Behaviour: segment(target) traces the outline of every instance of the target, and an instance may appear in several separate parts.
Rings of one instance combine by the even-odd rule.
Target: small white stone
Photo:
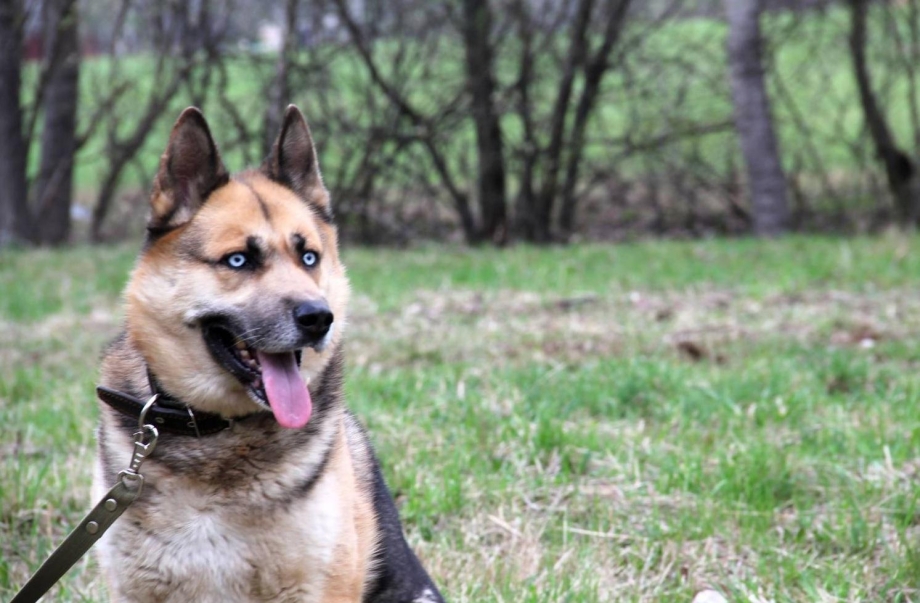
[[[691,603],[728,603],[727,599],[720,593],[714,590],[703,590],[696,594]]]

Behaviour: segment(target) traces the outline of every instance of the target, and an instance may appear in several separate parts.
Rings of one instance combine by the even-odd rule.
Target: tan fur
[[[157,538],[139,545],[136,530],[126,522],[119,521],[98,544],[98,554],[113,601],[148,602],[273,601],[307,603],[343,603],[360,601],[372,569],[371,561],[377,536],[371,501],[359,482],[365,459],[355,458],[347,440],[347,419],[343,416],[334,423],[335,452],[327,469],[309,497],[289,512],[283,521],[263,522],[257,508],[272,493],[260,491],[233,501],[225,494],[211,492],[207,484],[181,482],[163,486],[152,501],[132,516]],[[121,465],[127,466],[131,444],[127,438],[115,438],[105,443]],[[144,470],[149,488],[159,488],[171,480],[153,468]],[[97,476],[94,496],[101,497],[104,491]],[[283,467],[277,474],[296,472],[299,467]],[[181,534],[172,533],[176,522],[185,526]],[[215,595],[215,582],[221,586],[221,594]],[[233,592],[235,597],[226,599],[226,592]],[[105,421],[115,419],[108,411]]]
[[[371,454],[353,417],[336,404],[307,442],[293,430],[284,430],[271,420],[230,429],[201,439],[185,438],[180,450],[163,437],[157,455],[144,465],[145,492],[98,544],[98,558],[113,601],[137,603],[235,601],[252,602],[344,603],[360,601],[372,575],[378,533],[373,503]],[[323,373],[344,336],[350,288],[338,254],[336,229],[318,215],[330,202],[316,171],[306,196],[278,184],[259,171],[246,172],[223,184],[205,199],[191,199],[192,205],[175,208],[176,178],[166,173],[174,161],[169,153],[183,153],[183,144],[206,150],[209,137],[193,133],[191,143],[182,141],[185,113],[174,131],[152,199],[151,224],[171,228],[152,242],[138,260],[125,293],[126,333],[107,353],[102,370],[102,384],[146,392],[148,366],[165,391],[181,393],[181,399],[196,411],[251,418],[260,409],[240,382],[211,358],[196,321],[216,311],[272,315],[278,302],[292,297],[325,299],[335,317],[334,328],[323,350],[304,349],[301,370],[312,392],[312,380]],[[99,451],[93,494],[100,497],[130,460],[133,443],[118,412],[102,405]],[[228,254],[243,250],[254,236],[266,251],[264,268],[253,274],[215,267]],[[322,258],[316,270],[305,270],[291,240],[297,234]],[[283,501],[292,486],[323,469],[304,497]],[[295,458],[284,457],[287,442],[304,450]]]
[[[343,424],[338,436],[334,465],[331,470],[338,476],[339,492],[338,503],[348,510],[349,516],[343,526],[342,535],[336,548],[330,567],[329,585],[325,595],[328,602],[347,602],[360,601],[366,581],[371,569],[370,560],[376,540],[376,530],[372,505],[354,477],[358,474],[356,465],[363,465],[362,459],[352,457],[346,432],[347,427]]]
[[[227,416],[238,416],[253,412],[253,405],[238,382],[215,363],[207,363],[195,372],[189,372],[187,367],[200,365],[207,352],[200,336],[187,328],[187,324],[219,303],[229,307],[239,307],[269,297],[277,299],[296,292],[314,296],[324,295],[336,318],[332,346],[341,340],[346,322],[350,288],[338,256],[336,231],[331,227],[317,220],[310,207],[288,190],[253,172],[216,191],[188,225],[163,237],[145,256],[134,272],[126,292],[128,335],[168,391],[182,391],[186,401],[207,412],[220,412]],[[216,261],[228,253],[245,247],[247,236],[261,237],[276,251],[268,271],[259,277],[214,270],[199,260],[206,259]],[[324,259],[316,272],[308,274],[297,265],[299,259],[289,243],[290,235],[295,232],[304,233],[309,245],[319,251]],[[322,370],[327,358],[309,348],[304,351],[303,368],[308,379]],[[202,258],[183,258],[180,252],[184,241],[200,239]],[[239,392],[235,399],[216,399],[215,393],[226,390]],[[265,218],[260,208],[260,199],[268,208],[270,219]],[[173,276],[177,268],[185,273],[180,280]]]

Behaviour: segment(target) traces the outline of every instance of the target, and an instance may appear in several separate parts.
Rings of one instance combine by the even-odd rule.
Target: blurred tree
[[[743,156],[746,164],[755,234],[766,236],[774,236],[785,232],[788,227],[789,215],[786,192],[786,181],[782,166],[770,108],[770,101],[765,87],[760,18],[764,0],[725,0],[729,29],[727,49],[735,120]]]
[[[539,13],[525,0],[514,0],[510,12],[516,24],[521,50],[514,87],[518,100],[516,108],[524,130],[521,185],[516,204],[516,228],[522,237],[529,241],[543,244],[569,237],[574,227],[576,203],[575,186],[579,179],[586,142],[586,128],[596,109],[602,81],[614,66],[611,56],[628,19],[631,0],[580,0],[565,5],[560,16],[546,24],[547,16]],[[565,40],[558,55],[558,63],[548,76],[534,68],[540,48],[552,48],[560,38]],[[546,101],[534,93],[545,87],[552,91],[549,116],[539,116],[539,105]],[[559,213],[559,228],[554,220]]]
[[[40,5],[39,23],[41,27],[42,59],[33,94],[35,101],[27,113],[20,104],[23,34],[29,16],[16,0],[0,0],[0,140],[0,244],[14,241],[22,243],[61,244],[67,242],[70,233],[73,167],[77,148],[76,121],[80,56],[76,0],[47,0]],[[28,159],[39,121],[43,121],[39,170],[34,182],[29,182]]]
[[[27,147],[23,131],[23,117],[20,101],[22,46],[22,35],[25,16],[19,0],[0,0],[0,245],[16,242],[30,242],[33,237],[31,218],[28,211],[27,198],[28,190],[26,176]]]
[[[375,53],[368,31],[357,22],[347,0],[334,0],[338,15],[349,35],[351,42],[358,54],[370,80],[397,112],[399,118],[389,133],[391,137],[407,139],[422,146],[425,150],[442,187],[447,191],[459,220],[465,238],[468,243],[480,243],[484,237],[471,203],[469,194],[462,186],[447,156],[448,150],[439,138],[443,124],[450,122],[456,110],[456,100],[451,100],[438,104],[435,99],[426,99],[428,104],[435,104],[434,110],[426,111],[406,93],[406,81],[394,78],[388,74],[394,64],[398,66],[402,61],[396,59],[404,55],[411,44],[424,49],[411,34],[413,25],[409,24],[398,38],[396,50],[390,55],[382,57],[379,53]],[[420,2],[414,11],[410,7],[402,6],[395,13],[398,28],[414,12],[419,19],[439,17],[431,8],[439,8],[433,3]],[[388,71],[380,68],[383,62],[391,67]],[[429,29],[434,30],[435,24],[428,22]],[[407,125],[410,133],[402,133]],[[414,26],[424,32],[424,27]]]
[[[575,227],[576,204],[578,200],[575,189],[580,179],[584,149],[586,144],[586,131],[588,123],[596,107],[602,80],[611,66],[610,58],[613,48],[619,40],[631,5],[631,0],[622,0],[608,7],[603,33],[599,47],[594,53],[588,56],[583,68],[583,87],[576,106],[568,145],[570,149],[565,169],[565,177],[562,188],[559,227],[561,236],[566,239],[573,234]]]
[[[461,0],[287,0],[272,4],[243,0],[144,3],[131,0],[97,0],[80,4],[80,48],[92,56],[82,67],[61,57],[77,56],[76,0],[0,0],[0,241],[59,243],[68,239],[73,153],[87,143],[93,152],[79,154],[81,181],[91,179],[95,201],[89,235],[97,240],[130,234],[170,120],[189,103],[202,106],[222,138],[221,147],[234,164],[256,164],[284,106],[293,101],[305,109],[324,157],[325,181],[334,195],[342,231],[351,239],[380,244],[462,235],[467,242],[501,244],[512,238],[538,243],[647,234],[689,236],[751,232],[774,235],[786,228],[853,231],[877,229],[893,220],[914,223],[920,213],[916,162],[920,145],[920,0]],[[855,75],[866,126],[852,121],[854,96],[841,73]],[[720,9],[732,22],[727,47],[721,43]],[[850,39],[851,54],[837,53],[842,40]],[[789,141],[781,156],[776,131]]]
[[[506,242],[508,234],[506,199],[506,176],[502,133],[499,121],[499,111],[495,104],[495,93],[494,64],[491,36],[493,22],[488,0],[463,0],[461,27],[466,59],[467,86],[471,97],[471,115],[476,132],[478,171],[477,186],[481,217],[479,238],[502,244]]]
[[[45,42],[47,68],[44,89],[41,94],[44,123],[41,139],[41,159],[34,190],[33,211],[36,218],[35,227],[35,238],[43,244],[58,245],[68,242],[71,226],[71,210],[73,191],[73,168],[77,148],[76,127],[80,55],[76,0],[45,0],[42,7],[43,35]]]
[[[264,156],[268,156],[275,138],[281,126],[281,118],[285,108],[291,101],[291,71],[297,48],[296,41],[299,0],[286,0],[285,5],[282,45],[278,55],[274,78],[270,86],[264,116],[262,152]]]
[[[131,120],[111,119],[106,120],[106,168],[101,177],[101,182],[91,220],[91,239],[97,242],[105,238],[104,225],[126,169],[137,156],[160,121],[172,118],[171,106],[176,96],[183,87],[191,92],[187,97],[202,105],[213,88],[209,84],[212,71],[218,71],[222,62],[219,50],[227,30],[227,21],[219,21],[212,9],[212,0],[201,0],[195,3],[177,2],[163,2],[141,3],[133,8],[130,0],[122,0],[122,13],[137,10],[145,27],[155,64],[150,72],[154,86],[141,102],[130,107]],[[99,102],[100,107],[115,107],[126,89],[133,88],[136,82],[136,73],[126,73],[120,61],[112,61],[109,66],[108,78],[113,87]],[[195,81],[195,67],[206,62],[209,69],[198,69],[198,76],[204,78],[199,86]],[[113,42],[120,37],[116,32]]]
[[[907,153],[899,148],[893,136],[884,112],[873,90],[866,55],[867,34],[866,21],[869,0],[849,0],[851,11],[851,28],[849,40],[854,72],[864,118],[879,161],[883,164],[890,192],[895,202],[896,215],[901,224],[907,226],[916,226],[920,217],[920,179],[913,161]]]

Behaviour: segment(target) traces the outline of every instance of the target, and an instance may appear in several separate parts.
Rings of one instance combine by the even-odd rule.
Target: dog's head
[[[308,422],[312,407],[308,384],[323,369],[342,337],[350,289],[338,253],[329,195],[323,184],[310,131],[299,109],[290,105],[272,152],[261,168],[230,177],[223,164],[204,117],[196,108],[184,110],[173,129],[154,184],[148,227],[149,236],[126,291],[127,333],[164,389],[197,409],[230,417],[249,414],[259,406],[271,409],[281,426],[297,428]]]

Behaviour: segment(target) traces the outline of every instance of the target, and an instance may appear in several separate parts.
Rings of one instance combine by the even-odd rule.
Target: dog
[[[145,242],[124,292],[125,320],[123,332],[103,353],[98,451],[93,490],[98,499],[114,484],[131,459],[141,402],[156,393],[159,397],[144,419],[160,431],[156,448],[143,463],[144,486],[139,498],[99,541],[97,558],[113,601],[137,603],[159,602],[438,603],[444,600],[406,541],[397,511],[365,431],[343,403],[343,347],[350,288],[337,246],[337,235],[329,194],[323,184],[311,133],[301,112],[291,104],[268,158],[260,167],[231,176],[225,168],[203,114],[195,108],[185,109],[173,128],[153,186]]]

